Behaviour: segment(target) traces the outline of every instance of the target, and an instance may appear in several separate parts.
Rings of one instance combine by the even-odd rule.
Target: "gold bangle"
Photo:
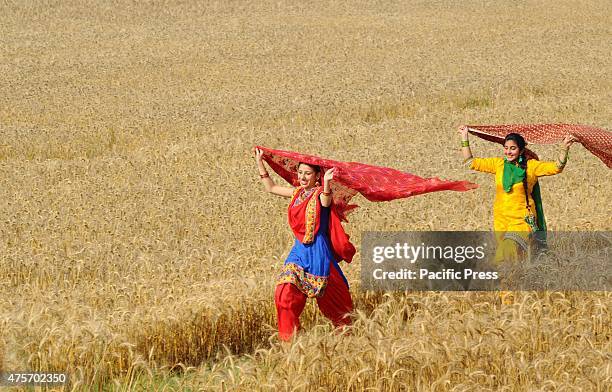
[[[331,189],[329,192],[324,192],[323,190],[322,194],[326,196],[330,196],[332,192],[331,193]]]

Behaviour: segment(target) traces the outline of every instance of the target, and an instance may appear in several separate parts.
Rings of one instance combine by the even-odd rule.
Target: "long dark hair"
[[[523,179],[523,184],[525,195],[527,208],[530,210],[529,197],[528,191],[527,172],[527,160],[525,154],[526,141],[520,134],[516,133],[508,133],[504,139],[504,147],[507,141],[514,141],[517,145],[519,149],[520,153],[518,160],[519,166],[525,171],[525,175]]]

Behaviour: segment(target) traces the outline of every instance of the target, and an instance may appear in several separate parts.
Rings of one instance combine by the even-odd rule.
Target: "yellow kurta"
[[[529,243],[530,226],[526,223],[525,218],[528,214],[526,203],[524,187],[522,182],[513,185],[510,192],[505,192],[502,181],[504,168],[504,158],[474,158],[469,165],[471,169],[483,172],[494,174],[496,189],[493,212],[494,218],[494,229],[499,246],[495,260],[500,261],[504,259],[515,259],[517,255],[516,243],[503,240],[507,232],[512,232],[522,237],[525,243]],[[533,188],[537,181],[538,177],[554,175],[560,173],[563,169],[554,162],[542,162],[531,158],[527,163],[526,173],[529,197],[529,203],[532,213],[536,214],[535,204],[531,195]]]

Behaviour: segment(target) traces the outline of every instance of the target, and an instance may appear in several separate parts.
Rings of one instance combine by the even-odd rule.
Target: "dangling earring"
[[[518,162],[521,163],[525,162],[524,161],[524,158],[522,154],[521,156],[520,154]]]
[[[317,178],[316,182],[315,183],[316,186],[320,186],[320,178]]]

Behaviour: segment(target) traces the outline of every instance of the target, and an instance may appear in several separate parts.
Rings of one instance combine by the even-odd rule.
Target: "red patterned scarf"
[[[263,158],[275,172],[288,182],[294,186],[298,185],[296,173],[297,166],[300,162],[321,167],[323,175],[326,170],[335,167],[334,180],[331,184],[334,210],[343,221],[347,212],[358,206],[348,204],[350,199],[358,193],[362,194],[365,198],[371,201],[388,201],[417,195],[432,192],[448,190],[457,191],[465,191],[476,188],[477,185],[466,181],[448,181],[435,178],[424,178],[405,172],[390,168],[370,165],[354,162],[342,162],[294,152],[277,150],[256,146],[264,152]]]
[[[466,125],[471,133],[483,139],[503,144],[505,136],[509,133],[519,133],[528,143],[535,144],[552,144],[561,142],[567,134],[571,134],[588,150],[599,158],[610,168],[612,168],[612,133],[596,127],[582,125],[564,124],[522,124],[518,125]],[[537,159],[537,155],[531,151],[527,150],[526,155]]]
[[[318,201],[318,196],[321,192],[321,187],[315,188],[309,196],[299,204],[295,205],[296,200],[304,190],[298,186],[295,190],[288,208],[288,220],[291,228],[294,234],[299,241],[305,244],[309,244],[313,242],[315,236],[319,229],[320,213],[320,204]]]
[[[305,199],[298,205],[294,205],[296,199],[302,191],[302,187],[298,187],[294,193],[288,208],[288,218],[289,224],[294,234],[299,241],[305,244],[312,243],[319,229],[320,221],[321,207],[319,196],[322,191],[322,187],[318,187]],[[356,250],[342,226],[341,221],[336,208],[332,205],[329,218],[328,232],[333,254],[337,261],[345,260],[348,264],[351,262]]]

